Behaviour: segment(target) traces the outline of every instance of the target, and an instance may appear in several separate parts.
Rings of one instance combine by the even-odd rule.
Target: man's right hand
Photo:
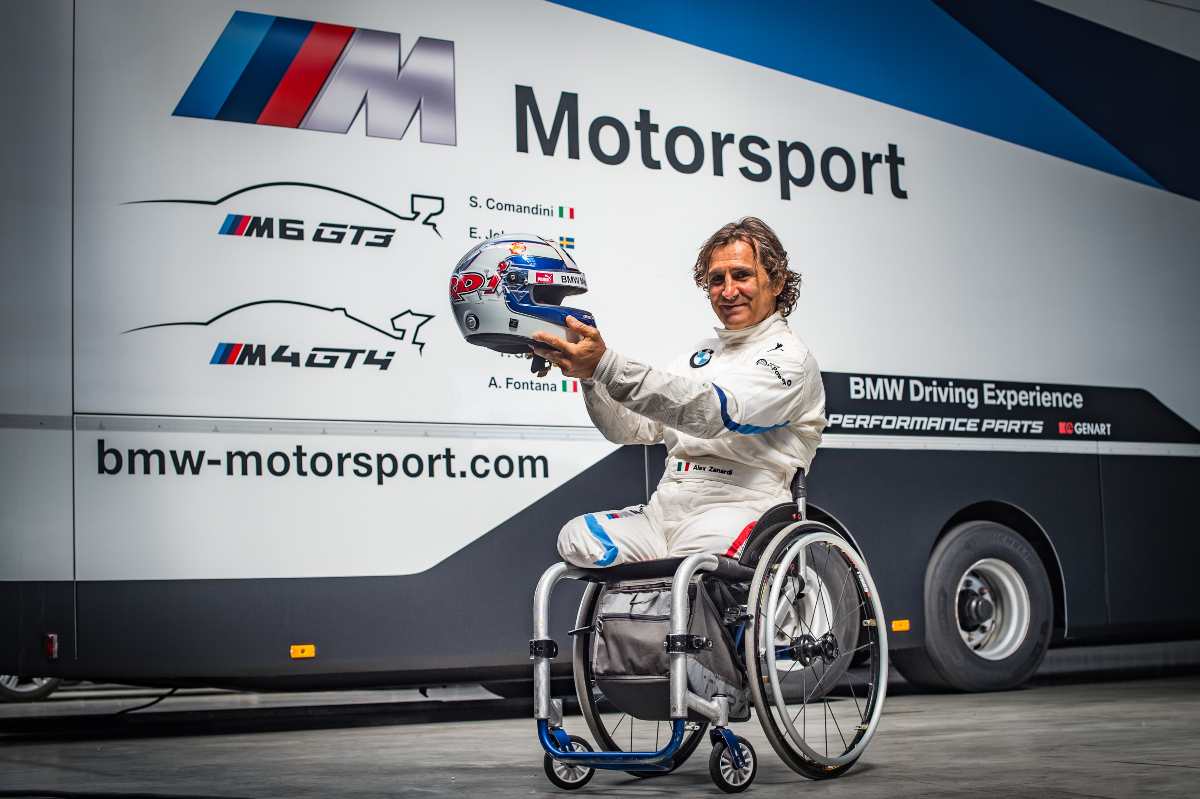
[[[567,316],[565,320],[569,330],[577,336],[577,341],[573,342],[542,332],[533,333],[534,340],[545,346],[532,346],[534,354],[558,366],[565,376],[590,380],[596,367],[606,350],[606,345],[597,328],[584,324],[573,316]]]

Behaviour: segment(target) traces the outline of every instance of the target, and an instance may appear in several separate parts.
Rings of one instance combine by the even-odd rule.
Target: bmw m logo
[[[456,146],[456,108],[454,42],[419,35],[407,54],[402,53],[401,34],[248,12],[235,11],[173,112],[174,116],[220,120],[346,134],[361,114],[366,136],[402,140],[413,120],[420,116],[420,141]]]
[[[713,350],[709,349],[702,349],[693,354],[690,360],[690,366],[693,368],[699,368],[704,366],[711,361]]]

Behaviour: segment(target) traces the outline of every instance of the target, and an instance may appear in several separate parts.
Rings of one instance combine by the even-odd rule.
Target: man
[[[567,324],[580,339],[573,343],[542,332],[533,337],[548,347],[534,347],[535,354],[560,367],[564,375],[581,379],[589,416],[609,441],[621,444],[666,444],[669,454],[663,478],[648,504],[582,515],[565,524],[557,541],[561,556],[575,565],[591,568],[705,552],[737,557],[759,515],[773,505],[790,500],[790,481],[797,468],[808,469],[825,427],[824,394],[819,369],[813,355],[785,322],[798,297],[800,275],[788,270],[787,255],[775,233],[758,218],[748,217],[720,228],[701,248],[694,267],[694,282],[704,290],[723,327],[664,371],[624,357],[606,346],[598,330],[567,317]]]

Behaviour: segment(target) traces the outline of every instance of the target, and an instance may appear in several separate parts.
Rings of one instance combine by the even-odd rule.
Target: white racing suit
[[[667,444],[668,454],[665,473],[648,504],[578,516],[564,526],[557,541],[560,555],[574,565],[591,568],[705,552],[737,557],[759,515],[772,506],[790,500],[790,481],[797,468],[808,469],[825,425],[824,392],[818,365],[808,349],[777,312],[753,327],[735,331],[716,329],[717,338],[702,341],[694,352],[673,363],[667,371],[655,369],[607,350],[591,379],[583,381],[585,402],[591,419],[608,440],[622,444]]]

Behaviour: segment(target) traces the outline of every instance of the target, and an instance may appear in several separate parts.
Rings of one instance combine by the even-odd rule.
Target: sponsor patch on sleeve
[[[793,383],[792,379],[784,375],[780,367],[775,363],[765,358],[759,358],[756,362],[756,366],[764,367],[770,371],[783,386],[787,387],[791,387]]]

